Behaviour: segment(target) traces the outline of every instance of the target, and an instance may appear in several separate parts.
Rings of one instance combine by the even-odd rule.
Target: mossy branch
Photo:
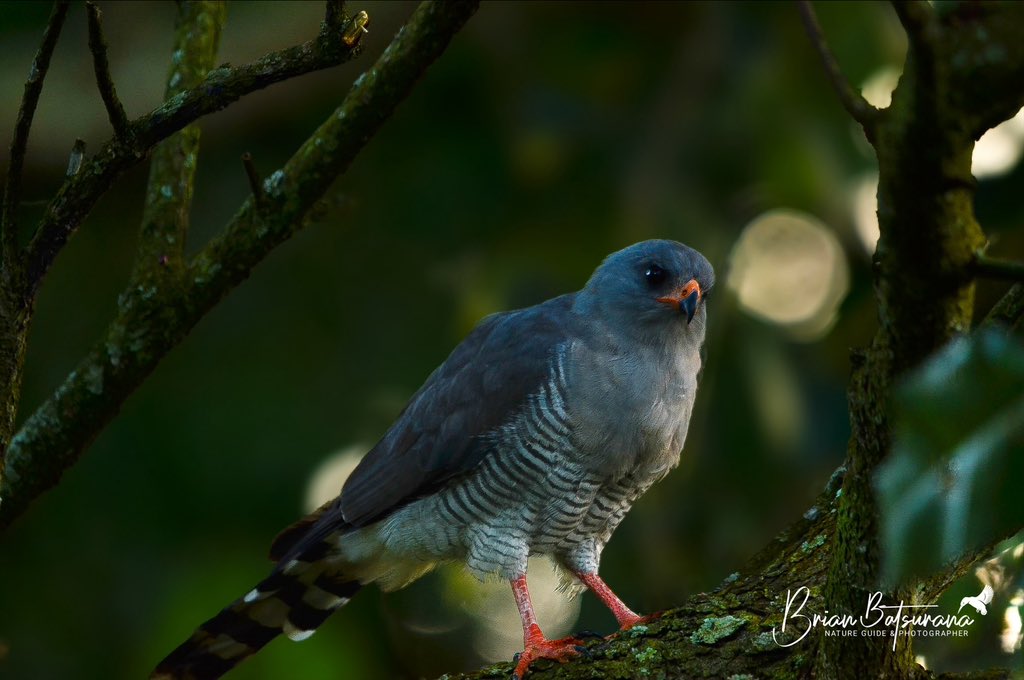
[[[31,66],[18,113],[10,149],[0,223],[0,264],[6,272],[11,267],[17,242],[17,213],[20,197],[20,185],[30,129],[52,55],[67,15],[69,1],[56,2],[49,17],[42,41]]]
[[[199,124],[190,124],[157,145],[153,153],[132,280],[136,283],[163,279],[181,273],[189,220],[200,139]],[[164,100],[170,100],[200,83],[215,64],[222,28],[227,14],[224,1],[211,2],[183,2],[179,4],[174,46]]]
[[[102,28],[102,11],[92,2],[86,2],[86,8],[88,20],[88,45],[93,57],[94,70],[98,88],[116,137],[126,141],[130,133],[128,118],[123,106],[118,98],[111,74],[107,54],[107,45]]]
[[[423,2],[376,63],[356,81],[342,103],[290,159],[264,182],[264,191],[271,210],[259,212],[249,197],[219,236],[212,240],[183,270],[182,275],[163,282],[134,285],[121,296],[117,315],[103,338],[79,364],[57,391],[29,417],[11,443],[1,495],[0,529],[20,515],[32,500],[52,486],[119,410],[126,399],[164,357],[214,305],[240,283],[263,258],[302,227],[307,213],[413,88],[414,84],[476,10],[476,2]]]
[[[667,611],[647,625],[587,643],[586,652],[562,664],[542,660],[532,666],[528,678],[537,680],[667,678],[709,678],[754,677],[763,679],[807,677],[813,658],[813,641],[808,638],[789,647],[781,647],[776,640],[792,642],[792,623],[785,634],[780,630],[788,592],[806,586],[815,593],[823,586],[830,559],[827,538],[833,534],[836,520],[836,488],[830,484],[803,518],[780,534],[736,573],[725,579],[713,592],[692,595],[683,605]],[[447,680],[506,680],[511,676],[512,664],[503,663],[471,673],[445,676]]]
[[[156,144],[203,116],[221,110],[247,94],[285,80],[343,63],[359,53],[358,45],[347,46],[338,29],[326,25],[317,37],[300,45],[271,53],[250,64],[237,67],[222,66],[211,71],[196,86],[177,93],[152,112],[130,122],[131,134],[128,139],[113,138],[85,163],[78,174],[66,180],[46,209],[29,245],[25,263],[27,295],[33,297],[43,278],[64,245],[89,213],[96,202],[124,172],[147,157]]]
[[[18,211],[20,203],[20,186],[30,130],[49,64],[68,11],[68,2],[57,2],[50,15],[41,43],[31,66],[18,112],[11,144],[2,203],[0,207],[0,489],[4,481],[4,462],[16,421],[32,306],[23,293],[24,285],[24,269],[20,260],[18,233]]]
[[[880,328],[853,374],[849,394],[851,427],[846,476],[824,594],[834,611],[851,612],[862,606],[867,592],[877,589],[880,571],[879,510],[873,484],[875,472],[890,450],[889,401],[894,382],[955,335],[971,329],[974,303],[974,282],[966,273],[976,262],[976,252],[986,240],[974,214],[974,181],[970,171],[974,140],[981,132],[979,120],[988,125],[1015,113],[1024,91],[1024,77],[1017,77],[1024,62],[1024,8],[1009,4],[981,2],[943,13],[922,2],[893,3],[910,42],[904,72],[885,116],[878,122],[875,146],[879,163],[879,218],[881,234],[876,254],[875,286],[878,300]],[[909,677],[918,672],[907,636],[893,649],[862,638],[820,637],[816,673],[826,678],[844,674]],[[962,96],[966,80],[973,84],[974,97]],[[911,600],[915,593],[898,591],[892,597]],[[963,562],[950,569],[950,576],[966,566]],[[991,58],[994,45],[1004,58]],[[994,42],[973,36],[999,37]]]

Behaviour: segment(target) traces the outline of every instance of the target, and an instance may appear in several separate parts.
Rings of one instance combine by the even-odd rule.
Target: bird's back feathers
[[[568,335],[574,293],[557,297],[530,308],[488,316],[466,337],[412,398],[397,420],[346,481],[339,504],[344,521],[356,527],[368,525],[414,499],[432,492],[448,480],[473,470],[487,452],[481,437],[504,423],[548,377],[550,354]]]

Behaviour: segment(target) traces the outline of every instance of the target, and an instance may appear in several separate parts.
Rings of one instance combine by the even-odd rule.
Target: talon
[[[589,630],[577,632],[576,636],[581,639],[599,639],[605,637],[600,634]]]
[[[583,649],[580,640],[573,638],[567,638],[556,640],[549,640],[539,637],[531,640],[526,648],[519,656],[513,676],[515,678],[522,678],[528,673],[530,665],[538,659],[549,659],[563,663],[573,656],[580,654]]]

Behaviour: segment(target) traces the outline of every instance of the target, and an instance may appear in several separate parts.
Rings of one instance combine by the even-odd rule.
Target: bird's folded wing
[[[344,485],[340,506],[345,523],[358,527],[376,521],[401,506],[436,490],[447,480],[473,470],[488,450],[484,436],[508,420],[529,395],[537,391],[548,377],[554,350],[568,339],[573,295],[564,295],[534,307],[490,316],[481,322],[429,377],[379,443],[368,453]]]

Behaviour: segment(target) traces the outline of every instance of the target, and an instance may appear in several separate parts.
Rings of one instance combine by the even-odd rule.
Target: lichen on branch
[[[341,104],[287,162],[264,181],[264,192],[271,209],[257,212],[252,197],[246,200],[224,230],[183,267],[182,275],[158,282],[134,282],[120,297],[117,315],[103,337],[58,388],[26,421],[12,441],[6,463],[7,477],[0,491],[0,529],[20,515],[32,500],[56,483],[63,471],[72,465],[100,431],[118,412],[125,400],[208,311],[246,277],[257,264],[304,225],[307,213],[374,135],[477,8],[476,2],[423,2],[374,65],[358,79]],[[71,200],[64,192],[54,202]]]

